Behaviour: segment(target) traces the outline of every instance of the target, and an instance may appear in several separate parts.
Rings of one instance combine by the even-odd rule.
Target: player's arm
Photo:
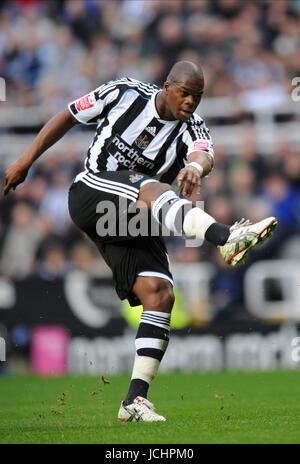
[[[15,188],[24,181],[30,168],[36,159],[38,159],[44,152],[58,141],[68,131],[78,122],[68,109],[66,109],[53,117],[45,124],[32,143],[22,154],[18,160],[13,163],[7,168],[6,172],[4,190],[4,195],[7,195],[10,190]]]
[[[203,151],[194,151],[189,154],[187,158],[187,163],[185,167],[180,171],[177,177],[177,183],[181,189],[181,195],[185,198],[189,199],[190,201],[195,202],[200,200],[200,194],[201,178],[207,176],[213,168],[213,158],[207,153]]]
[[[178,173],[177,180],[178,185],[181,189],[181,195],[189,200],[193,202],[200,200],[200,192],[201,178],[207,176],[213,168],[214,160],[214,156],[213,143],[209,131],[204,122],[199,116],[193,114],[193,116],[182,136],[182,142],[186,147],[186,166]]]

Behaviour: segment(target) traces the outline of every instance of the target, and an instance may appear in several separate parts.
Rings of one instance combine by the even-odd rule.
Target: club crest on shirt
[[[143,150],[147,148],[151,141],[147,135],[145,134],[141,134],[135,141],[135,145],[141,149]]]
[[[141,180],[144,176],[139,174],[133,174],[129,175],[129,180],[133,183],[135,183]]]

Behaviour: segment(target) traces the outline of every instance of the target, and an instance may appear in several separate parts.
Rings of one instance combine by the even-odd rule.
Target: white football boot
[[[123,422],[131,422],[140,421],[149,422],[166,421],[166,418],[156,413],[154,405],[149,401],[141,396],[137,396],[132,403],[126,406],[122,402],[119,410],[118,417],[118,421]]]
[[[230,229],[230,235],[226,243],[222,246],[218,247],[223,258],[226,263],[232,266],[236,266],[245,262],[250,249],[262,243],[271,236],[274,229],[278,223],[277,219],[274,217],[270,217],[252,225],[248,220],[243,219],[240,221],[235,223]]]

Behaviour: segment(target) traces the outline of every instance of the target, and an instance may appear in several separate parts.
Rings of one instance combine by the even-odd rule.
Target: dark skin
[[[157,95],[156,100],[157,110],[163,120],[175,120],[186,121],[190,118],[197,108],[199,104],[204,91],[204,80],[196,76],[183,75],[178,77],[175,81],[174,77],[169,81],[167,80],[164,84],[163,91]]]
[[[33,142],[23,153],[18,160],[7,167],[5,180],[4,195],[8,194],[10,190],[15,188],[25,180],[31,166],[47,149],[53,145],[78,122],[67,108],[53,117],[47,122],[38,134]],[[200,103],[204,85],[203,78],[189,74],[177,76],[176,80],[166,81],[162,91],[156,96],[156,107],[161,119],[187,121]],[[172,286],[167,280],[156,277],[147,277],[137,276],[132,290],[137,295],[145,309],[156,311],[171,312],[174,300]],[[186,166],[179,173],[176,179],[181,191],[182,196],[194,202],[200,199],[200,173],[194,166]],[[168,184],[156,183],[150,183],[141,188],[139,198],[150,208],[152,203],[164,192],[171,189]],[[188,162],[197,161],[203,168],[203,175],[209,173],[212,167],[212,162],[206,152],[194,151],[188,157]]]
[[[35,160],[39,158],[47,149],[53,145],[67,133],[74,125],[78,124],[78,122],[73,116],[67,108],[53,117],[45,124],[32,143],[23,153],[20,158],[9,166],[6,171],[4,191],[4,195],[7,195],[11,189],[15,190],[15,188],[25,180],[29,170]]]

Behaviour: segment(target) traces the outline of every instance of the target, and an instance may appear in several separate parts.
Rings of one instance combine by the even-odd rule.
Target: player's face
[[[168,108],[172,115],[175,119],[183,121],[187,121],[191,116],[198,106],[200,102],[203,92],[204,82],[195,77],[189,77],[184,80],[179,82],[165,82],[166,100]]]

